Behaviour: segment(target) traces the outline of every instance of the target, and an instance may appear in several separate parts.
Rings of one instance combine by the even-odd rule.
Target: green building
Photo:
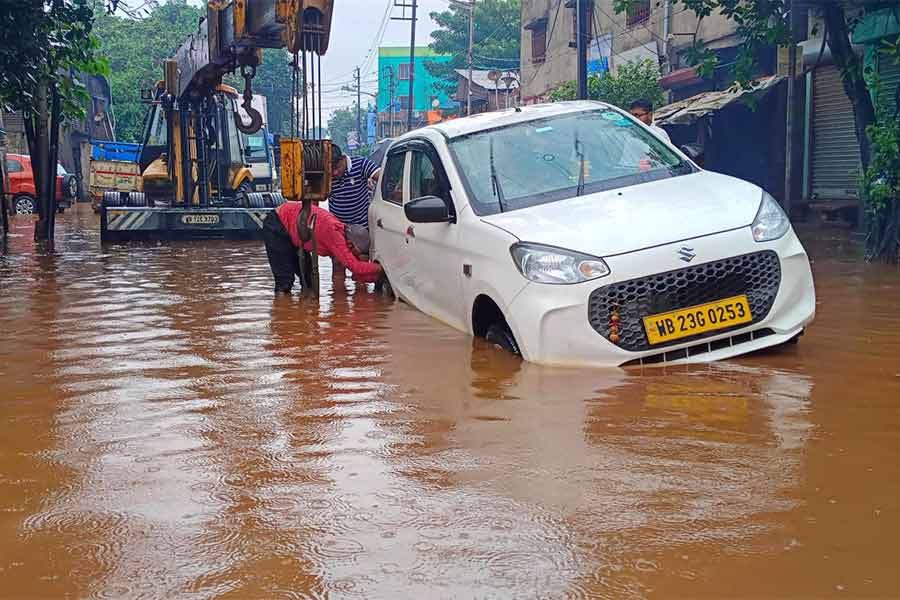
[[[409,46],[404,47],[379,47],[378,66],[378,95],[377,99],[378,119],[378,138],[392,137],[406,131],[407,116],[409,108],[409,81],[410,77]],[[449,55],[441,55],[426,47],[416,47],[413,69],[413,128],[423,126],[450,113],[456,113],[458,105],[448,94],[445,82],[434,77],[425,66],[429,63],[449,63],[453,58]],[[448,69],[453,83],[457,80],[453,71]]]

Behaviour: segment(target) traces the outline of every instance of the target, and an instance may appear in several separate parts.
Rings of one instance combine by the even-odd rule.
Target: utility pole
[[[792,0],[787,0],[786,7],[788,14],[788,27],[789,35],[787,79],[785,129],[785,160],[783,206],[786,214],[790,217],[792,201],[793,175],[792,171],[793,163],[793,121],[795,101],[795,87],[797,46],[794,35],[794,8]]]
[[[577,38],[576,42],[577,54],[577,68],[578,98],[584,100],[588,98],[587,65],[588,40],[590,28],[590,24],[588,20],[588,0],[576,0],[576,20]]]
[[[411,4],[403,4],[395,0],[395,6],[400,7],[404,9],[402,17],[393,17],[394,20],[407,20],[411,22],[411,36],[409,60],[409,97],[407,112],[407,131],[411,131],[413,127],[414,89],[415,59],[415,40],[417,15],[417,6],[418,0],[411,0]],[[405,17],[405,8],[411,8],[411,17]]]
[[[357,103],[357,108],[356,112],[357,122],[357,142],[359,146],[362,146],[361,124],[361,79],[360,68],[357,66],[355,76],[356,81]]]
[[[471,115],[471,108],[472,90],[471,90],[473,75],[473,51],[474,43],[475,23],[474,19],[475,15],[475,0],[470,0],[469,36],[468,53],[468,73],[467,96],[467,116]]]

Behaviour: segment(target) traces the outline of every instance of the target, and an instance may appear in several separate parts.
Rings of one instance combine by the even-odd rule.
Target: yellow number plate
[[[682,338],[751,322],[753,318],[746,294],[718,301],[660,314],[650,316],[643,319],[648,341],[652,345],[663,343]]]

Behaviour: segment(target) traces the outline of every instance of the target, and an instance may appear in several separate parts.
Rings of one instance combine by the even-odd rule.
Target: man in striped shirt
[[[360,225],[368,227],[368,210],[372,191],[377,183],[381,171],[378,165],[363,157],[352,158],[343,154],[338,145],[332,145],[332,193],[328,200],[328,210],[346,225]],[[332,258],[333,279],[344,280],[346,266],[340,263],[337,258]]]

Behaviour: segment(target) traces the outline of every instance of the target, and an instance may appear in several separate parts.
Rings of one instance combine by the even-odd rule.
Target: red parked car
[[[38,205],[32,168],[30,157],[25,155],[7,154],[6,166],[9,184],[7,196],[10,202],[10,210],[16,214],[32,214],[37,212]],[[56,199],[59,213],[69,207],[78,194],[78,183],[74,175],[68,174],[62,165],[57,164]]]

